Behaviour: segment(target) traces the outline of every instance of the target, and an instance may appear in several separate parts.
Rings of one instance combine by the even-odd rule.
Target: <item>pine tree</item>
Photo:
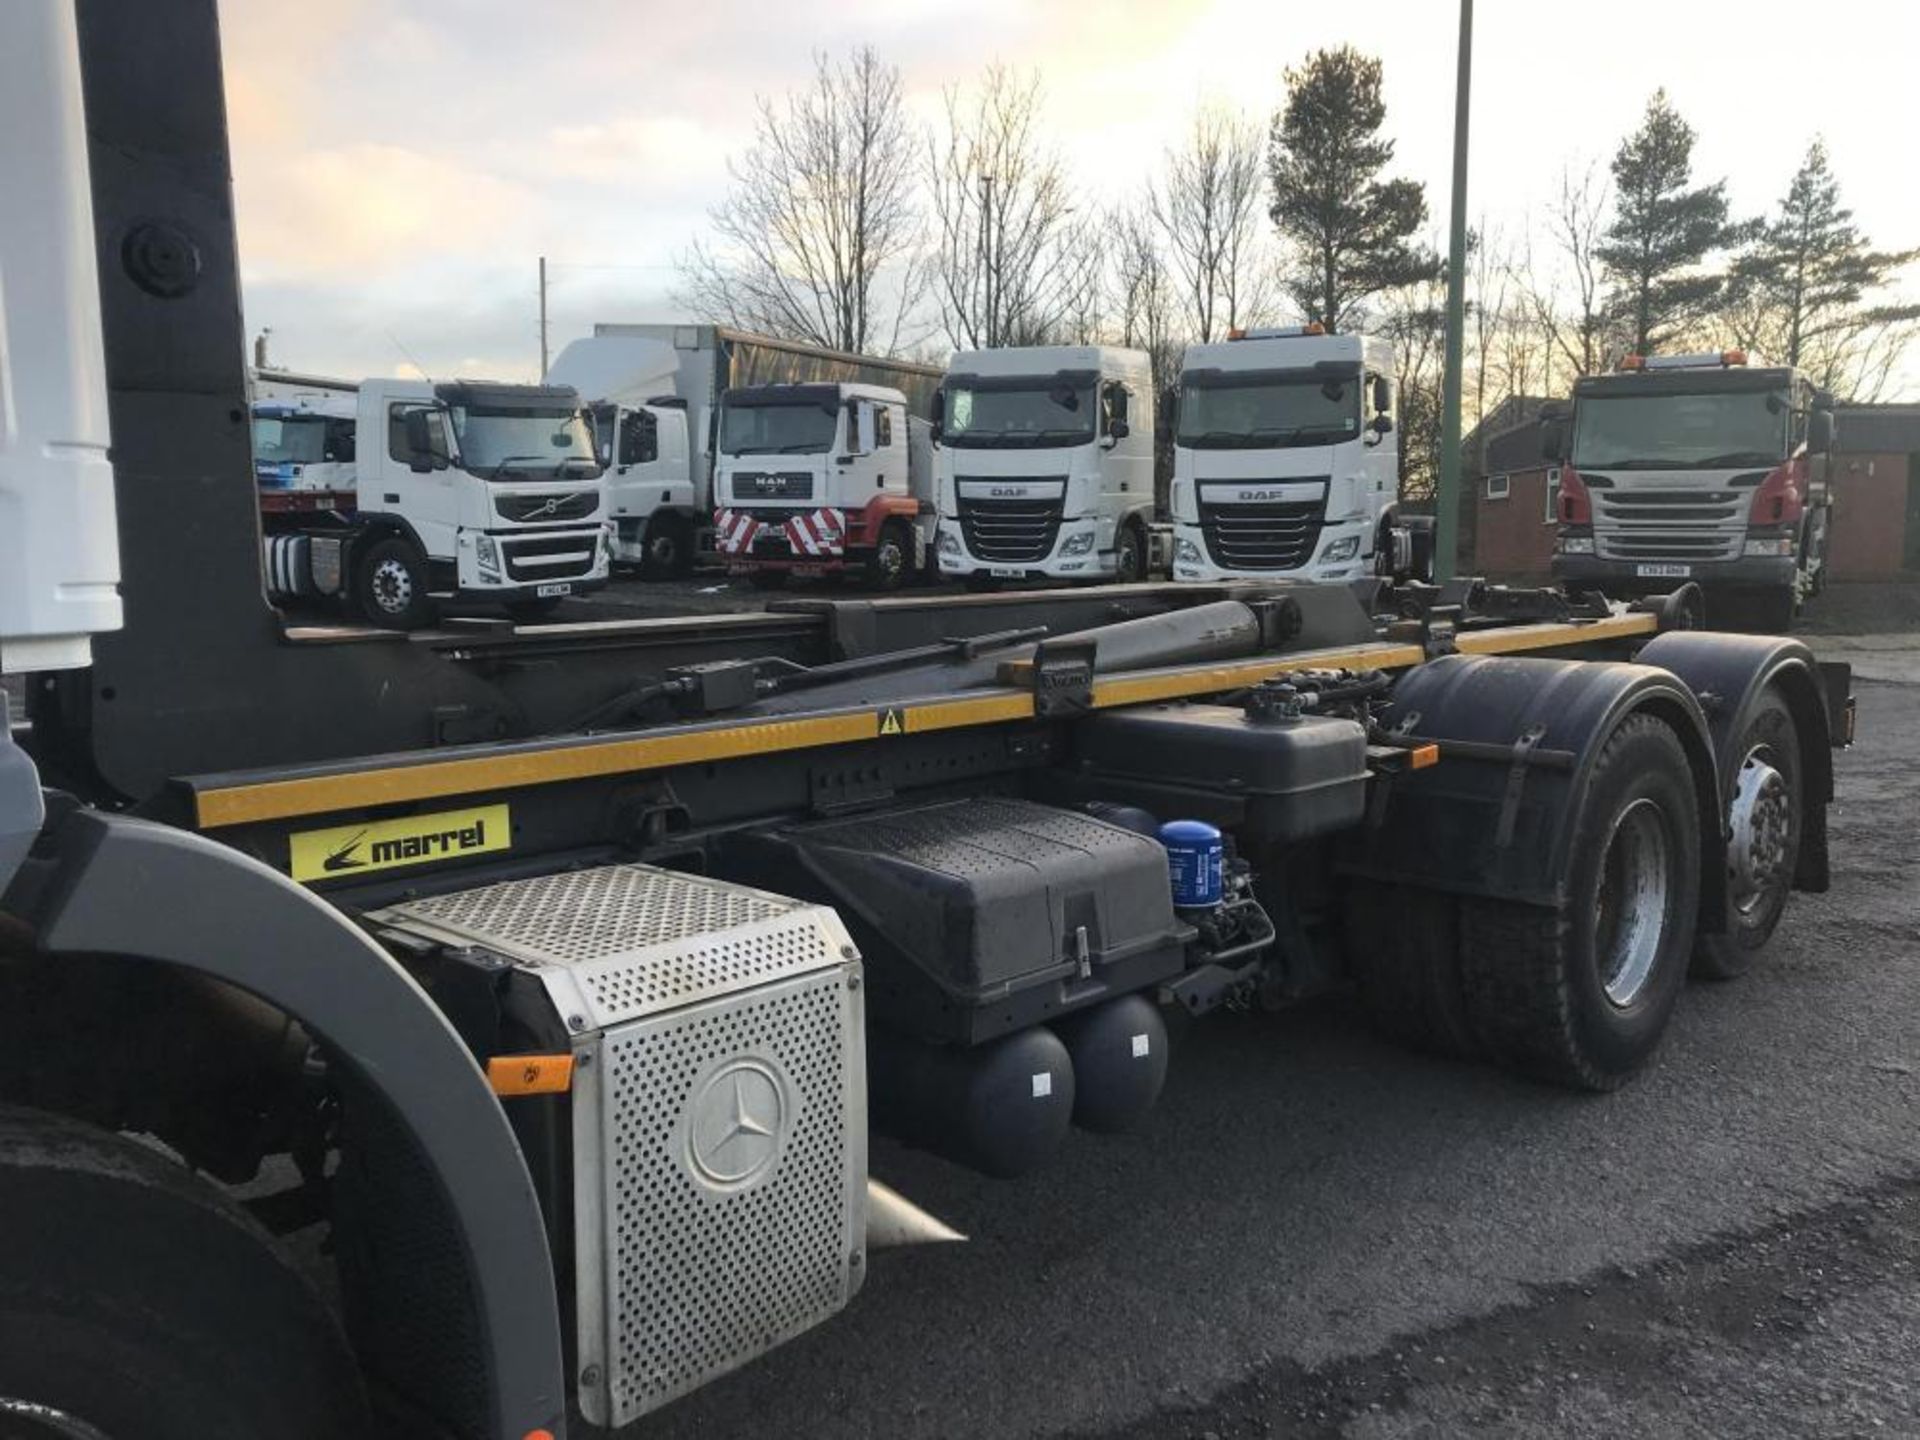
[[[1305,316],[1335,330],[1350,322],[1357,306],[1372,295],[1421,281],[1438,268],[1433,253],[1411,241],[1428,217],[1423,187],[1413,180],[1379,178],[1393,156],[1393,143],[1379,134],[1385,116],[1381,62],[1348,47],[1313,53],[1302,67],[1286,71],[1287,98],[1271,127],[1268,164],[1273,193],[1270,215],[1279,232],[1298,248],[1298,263],[1285,282],[1288,293]]]
[[[1729,288],[1755,330],[1780,347],[1777,358],[1800,367],[1835,337],[1891,318],[1910,319],[1915,307],[1863,308],[1863,298],[1886,287],[1919,252],[1875,252],[1853,222],[1853,212],[1842,205],[1824,144],[1816,137],[1794,177],[1774,219],[1757,223],[1752,244],[1734,263]]]
[[[1708,256],[1726,245],[1730,238],[1725,181],[1691,187],[1691,157],[1696,133],[1673,109],[1663,89],[1650,99],[1640,129],[1623,141],[1612,163],[1616,205],[1614,220],[1597,252],[1612,282],[1611,307],[1633,337],[1635,351],[1646,354],[1699,321],[1719,298],[1724,278],[1699,269]]]

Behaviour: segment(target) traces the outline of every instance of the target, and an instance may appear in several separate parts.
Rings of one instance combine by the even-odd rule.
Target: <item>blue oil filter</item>
[[[1172,820],[1159,826],[1159,839],[1167,851],[1174,906],[1184,909],[1210,908],[1222,903],[1224,888],[1224,848],[1222,832],[1211,824],[1193,820]]]

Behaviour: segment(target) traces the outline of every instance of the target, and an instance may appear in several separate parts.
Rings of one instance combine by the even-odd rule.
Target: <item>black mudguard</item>
[[[1398,682],[1383,724],[1406,739],[1438,742],[1439,764],[1375,781],[1384,787],[1343,860],[1348,873],[1427,889],[1549,906],[1560,905],[1567,885],[1575,820],[1599,751],[1621,722],[1634,712],[1652,712],[1671,725],[1690,758],[1701,817],[1702,883],[1710,914],[1724,914],[1725,866],[1720,794],[1706,718],[1692,690],[1670,673],[1648,665],[1525,658],[1448,656],[1418,667]]]

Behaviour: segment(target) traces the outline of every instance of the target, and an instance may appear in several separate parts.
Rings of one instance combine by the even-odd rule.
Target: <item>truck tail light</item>
[[[1755,492],[1750,506],[1749,525],[1770,525],[1797,524],[1803,516],[1805,505],[1798,464],[1790,462],[1770,471]]]
[[[1590,493],[1576,469],[1571,466],[1562,466],[1560,473],[1560,489],[1557,510],[1558,522],[1563,525],[1590,525],[1592,521],[1592,510]]]

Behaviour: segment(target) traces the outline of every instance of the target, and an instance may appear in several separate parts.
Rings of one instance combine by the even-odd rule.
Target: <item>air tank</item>
[[[873,1123],[882,1132],[992,1176],[1008,1178],[1027,1173],[1051,1157],[1068,1130],[1075,1111],[1076,1081],[1066,1045],[1048,1027],[1035,1026],[978,1046],[935,1045],[871,1027],[868,1032],[869,1100]]]
[[[1112,1133],[1127,1130],[1139,1123],[1156,1103],[1165,1082],[1168,1058],[1168,1034],[1157,1007],[1141,993],[1115,998],[1053,1023],[1072,1061],[1074,1076],[1073,1124],[1093,1132]]]

